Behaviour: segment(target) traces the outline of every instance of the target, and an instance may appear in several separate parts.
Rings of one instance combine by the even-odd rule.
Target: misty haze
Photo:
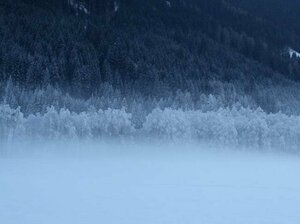
[[[94,223],[155,224],[235,224],[296,224],[300,223],[300,156],[300,1],[295,0],[70,0],[1,0],[0,5],[0,224],[90,224]]]

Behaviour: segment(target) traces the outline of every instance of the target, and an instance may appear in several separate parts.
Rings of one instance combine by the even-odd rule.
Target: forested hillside
[[[295,32],[299,35],[300,33],[300,13],[299,15],[300,7],[300,1],[296,0],[262,0],[258,1],[240,0],[230,0],[230,2],[248,11],[254,15],[261,17],[265,19],[270,23],[278,26],[283,30],[289,30]]]
[[[67,0],[18,0],[0,2],[0,86],[1,100],[14,108],[21,105],[21,110],[26,114],[46,111],[47,106],[64,107],[77,112],[86,110],[92,106],[98,109],[117,108],[125,107],[130,113],[139,110],[139,114],[147,113],[158,107],[163,108],[167,107],[187,109],[213,110],[223,107],[231,107],[236,104],[255,109],[260,107],[267,112],[275,112],[282,111],[288,114],[298,114],[300,110],[300,59],[296,56],[288,53],[288,49],[292,49],[296,52],[300,50],[300,39],[298,33],[288,29],[284,30],[279,26],[255,15],[245,8],[239,8],[236,3],[222,0],[121,0],[91,1]]]

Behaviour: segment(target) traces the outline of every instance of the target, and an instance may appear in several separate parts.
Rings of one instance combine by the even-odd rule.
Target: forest
[[[300,115],[300,58],[297,52],[300,52],[300,34],[295,25],[286,29],[284,23],[277,23],[273,16],[255,9],[255,4],[250,6],[242,2],[219,0],[174,0],[170,1],[154,0],[107,0],[103,1],[89,0],[44,0],[17,0],[15,1],[1,1],[0,6],[0,93],[1,110],[0,123],[5,130],[15,118],[16,111],[27,121],[45,116],[52,110],[62,117],[60,110],[67,111],[72,116],[82,116],[86,113],[105,113],[111,110],[130,115],[130,121],[135,129],[143,129],[149,117],[159,111],[163,114],[169,110],[185,114],[191,119],[189,114],[196,110],[201,114],[215,114],[224,109],[229,115],[235,110],[261,111],[267,117],[277,114],[291,120]],[[296,7],[292,1],[285,6],[287,10]],[[296,15],[290,14],[290,18],[299,24]],[[274,124],[268,121],[267,127]],[[12,114],[9,120],[6,114]],[[261,8],[258,2],[256,7]],[[18,126],[13,126],[16,131]]]

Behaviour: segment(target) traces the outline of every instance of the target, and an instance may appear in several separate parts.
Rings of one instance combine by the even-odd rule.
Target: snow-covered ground
[[[58,146],[57,151],[64,150],[69,153],[38,154],[16,155],[2,154],[0,160],[0,224],[91,224],[95,223],[116,224],[177,224],[202,224],[300,224],[300,158],[295,155],[290,155],[253,152],[219,151],[193,146],[145,146],[120,144],[119,146],[100,145],[77,144],[77,148],[62,145]],[[84,154],[80,151],[86,147],[96,149]],[[40,151],[52,151],[41,146]]]

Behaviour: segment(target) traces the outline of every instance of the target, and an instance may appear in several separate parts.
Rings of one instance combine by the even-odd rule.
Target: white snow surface
[[[288,48],[288,52],[290,56],[291,59],[293,56],[297,56],[295,57],[300,58],[300,53],[296,51],[291,48]]]
[[[7,155],[1,154],[0,159],[0,223],[7,224],[97,224],[101,223],[110,224],[178,224],[203,224],[300,224],[300,181],[299,177],[300,163],[300,158],[295,155],[238,152],[234,151],[220,151],[197,146],[160,145],[153,146],[121,144],[117,145],[91,144],[86,143],[73,145],[31,146],[31,148],[37,147],[38,151],[50,151],[55,148],[56,152],[69,150],[69,154],[50,153],[46,154]],[[90,152],[84,154],[80,151]]]

